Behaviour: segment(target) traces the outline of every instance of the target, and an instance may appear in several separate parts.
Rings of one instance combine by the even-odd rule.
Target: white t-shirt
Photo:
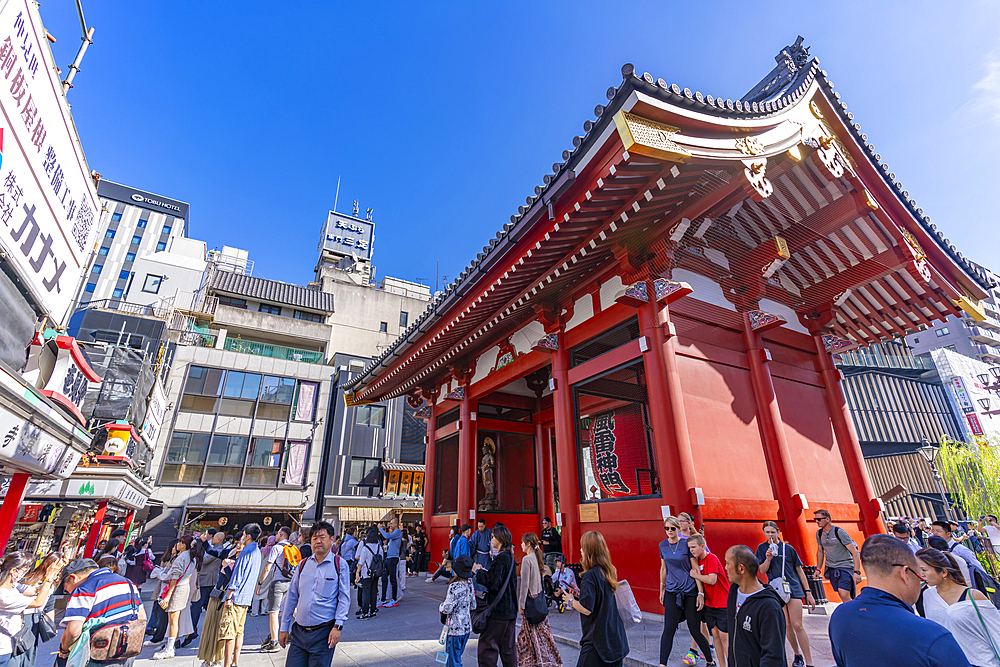
[[[1000,529],[991,525],[987,525],[983,528],[993,547],[995,552],[1000,553]]]
[[[283,540],[272,546],[266,561],[272,564],[272,581],[276,581],[281,582],[290,580],[285,577],[281,571],[281,567],[284,563],[284,547],[290,544],[287,540]]]
[[[35,598],[23,595],[15,588],[0,588],[0,624],[9,634],[16,634],[22,627],[22,613]],[[10,654],[12,650],[11,637],[0,631],[0,655]]]
[[[952,632],[970,663],[990,667],[1000,667],[989,638],[1000,636],[1000,612],[988,600],[971,600],[971,591],[966,600],[950,605],[940,597],[935,587],[929,587],[923,591],[924,610],[927,618],[940,624]],[[979,611],[972,606],[974,602]],[[986,630],[982,629],[985,623]]]

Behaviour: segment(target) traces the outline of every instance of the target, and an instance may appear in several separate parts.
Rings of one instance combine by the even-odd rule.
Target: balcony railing
[[[170,308],[156,305],[145,305],[125,302],[119,299],[105,299],[93,301],[80,305],[81,310],[89,309],[96,310],[106,310],[141,316],[152,317],[166,320],[170,312]]]
[[[223,346],[224,350],[259,356],[316,364],[324,364],[324,353],[256,342],[237,338],[227,338]]]
[[[926,357],[916,356],[909,354],[887,354],[878,348],[872,349],[863,348],[846,352],[840,354],[837,362],[837,366],[851,366],[906,370],[933,370],[935,367],[932,360]]]

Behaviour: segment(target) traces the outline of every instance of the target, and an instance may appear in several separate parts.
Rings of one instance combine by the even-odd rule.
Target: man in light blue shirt
[[[293,575],[281,619],[279,641],[281,648],[288,647],[285,667],[329,667],[349,612],[350,602],[350,573],[346,560],[332,552],[334,528],[329,522],[321,521],[313,524],[311,531],[312,556],[300,562]]]
[[[233,567],[233,572],[225,593],[225,601],[219,623],[218,641],[225,641],[223,667],[232,667],[235,658],[241,651],[247,610],[252,602],[261,566],[261,556],[256,540],[261,536],[261,527],[255,523],[245,525],[238,546],[241,550]]]
[[[379,531],[383,539],[388,540],[385,568],[382,575],[382,595],[377,607],[393,607],[398,606],[398,583],[397,578],[402,539],[402,532],[399,528],[397,518],[393,517],[388,524],[391,531],[387,532],[379,525]],[[391,581],[392,596],[390,600],[386,599],[389,581]]]

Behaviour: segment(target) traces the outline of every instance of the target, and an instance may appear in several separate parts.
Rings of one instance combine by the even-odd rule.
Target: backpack
[[[971,587],[983,593],[991,602],[996,607],[1000,610],[1000,587],[994,578],[983,569],[978,561],[974,564],[969,562],[968,564],[972,581],[967,583]],[[949,547],[949,552],[953,552],[955,544]],[[963,558],[958,554],[952,554],[957,558]]]
[[[302,556],[300,550],[295,546],[291,544],[286,544],[283,548],[283,561],[280,567],[280,572],[285,579],[290,579],[295,569],[302,560]]]
[[[382,552],[380,551],[376,553],[366,543],[365,547],[372,555],[372,560],[369,569],[369,577],[381,577],[385,568],[385,558]]]

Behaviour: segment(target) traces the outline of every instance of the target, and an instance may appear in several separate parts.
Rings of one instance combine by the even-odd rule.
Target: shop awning
[[[395,511],[391,508],[377,507],[339,507],[339,520],[346,522],[367,522],[376,523],[389,520]]]
[[[424,465],[390,462],[382,462],[382,468],[387,471],[397,470],[398,471],[423,472],[426,470]]]
[[[106,500],[111,504],[116,504],[132,509],[140,509],[144,508],[152,490],[130,475],[94,475],[78,473],[66,480],[34,480],[29,483],[25,495],[26,500],[58,500],[91,502]]]

